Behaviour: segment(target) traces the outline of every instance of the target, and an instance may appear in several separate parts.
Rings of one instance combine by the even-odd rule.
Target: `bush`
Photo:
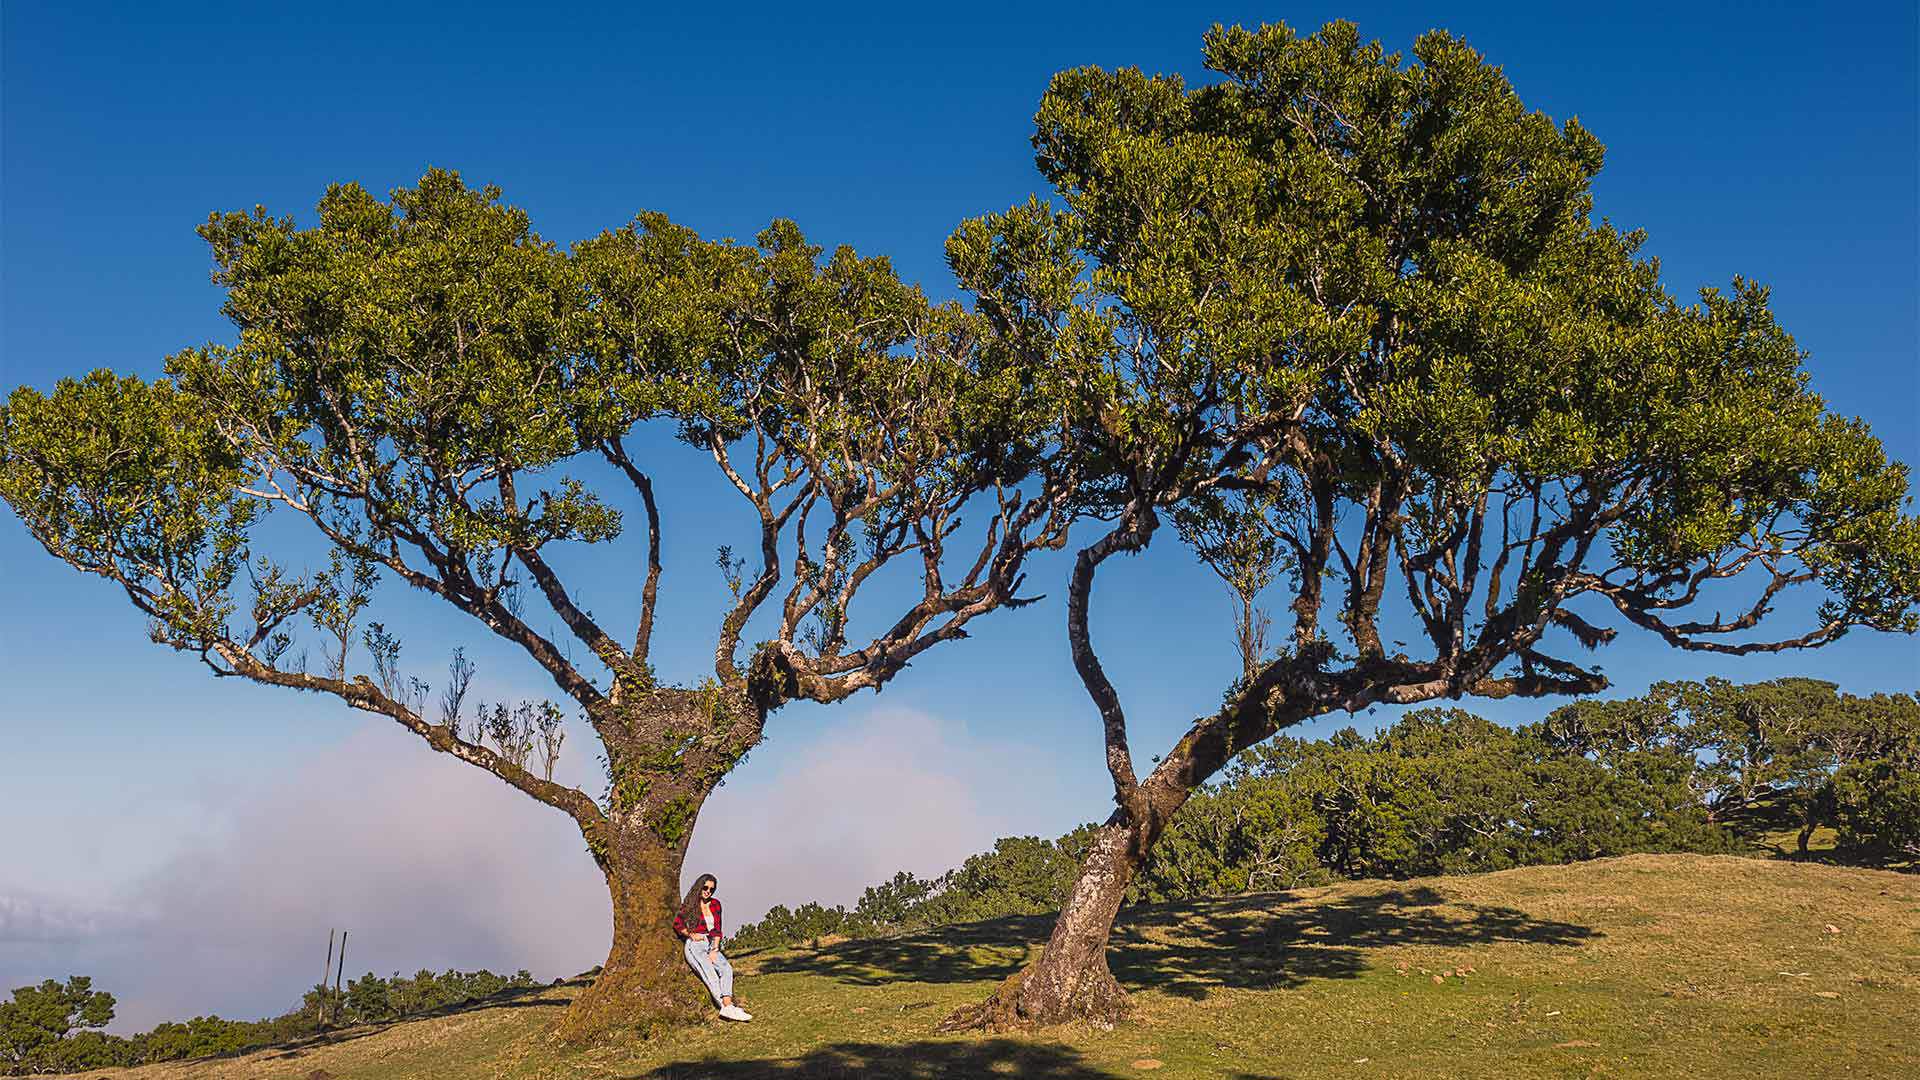
[[[971,856],[962,866],[929,881],[902,870],[886,882],[867,888],[852,912],[839,905],[828,908],[814,901],[791,910],[781,904],[772,908],[758,921],[742,925],[732,939],[734,948],[755,949],[818,942],[827,937],[867,937],[935,926],[1056,910],[1071,887],[1085,843],[1078,832],[1052,842],[1032,836],[1001,838],[991,851]]]
[[[51,981],[14,991],[12,1003],[0,1004],[0,1075],[37,1075],[200,1058],[292,1041],[334,1026],[400,1019],[538,985],[524,968],[509,978],[486,971],[433,973],[424,969],[409,979],[397,975],[387,981],[370,974],[350,982],[342,993],[319,985],[308,991],[300,1008],[278,1017],[257,1021],[235,1021],[213,1016],[196,1017],[186,1022],[166,1022],[129,1038],[94,1031],[113,1020],[114,996],[91,989],[91,979],[75,975],[63,985]]]
[[[1920,768],[1886,758],[1845,765],[1833,776],[1826,801],[1842,846],[1878,851],[1897,857],[1920,861]]]

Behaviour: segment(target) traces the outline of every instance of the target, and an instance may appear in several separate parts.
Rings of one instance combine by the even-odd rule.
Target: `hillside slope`
[[[1111,1031],[1077,1028],[1029,1038],[938,1037],[934,1028],[953,1007],[979,999],[1045,939],[1047,919],[1008,919],[901,938],[738,957],[743,1001],[759,1018],[749,1026],[714,1023],[644,1043],[632,1039],[585,1051],[563,1051],[544,1030],[576,988],[559,987],[507,1004],[378,1028],[355,1029],[322,1042],[229,1058],[88,1075],[155,1080],[195,1077],[271,1080],[519,1077],[737,1080],[741,1078],[972,1077],[996,1075],[1068,1080],[1131,1077],[1683,1077],[1918,1077],[1920,1066],[1920,875],[1732,857],[1642,855],[1473,876],[1359,883],[1134,910],[1117,936],[1116,975],[1136,993],[1137,1019]]]

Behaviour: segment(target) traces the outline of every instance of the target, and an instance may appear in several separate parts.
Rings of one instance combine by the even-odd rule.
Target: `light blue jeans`
[[[733,971],[726,957],[716,952],[709,960],[709,940],[704,938],[689,938],[684,943],[684,952],[686,960],[699,976],[713,997],[716,1007],[723,998],[732,996]]]

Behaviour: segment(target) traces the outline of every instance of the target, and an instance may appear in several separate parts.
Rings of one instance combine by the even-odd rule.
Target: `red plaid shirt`
[[[720,901],[714,896],[706,901],[711,904],[712,924],[710,931],[705,925],[702,919],[697,915],[691,920],[686,919],[677,911],[673,921],[673,927],[676,932],[685,937],[723,939]]]

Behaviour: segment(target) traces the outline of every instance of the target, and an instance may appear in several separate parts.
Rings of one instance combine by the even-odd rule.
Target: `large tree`
[[[1037,114],[1037,162],[1066,205],[1032,204],[966,224],[949,243],[953,267],[1005,329],[1057,340],[1106,530],[1077,552],[1068,591],[1067,628],[1074,663],[1102,722],[1115,799],[1041,957],[955,1026],[1114,1018],[1126,1005],[1104,955],[1113,919],[1148,850],[1193,790],[1239,753],[1282,729],[1321,714],[1445,698],[1592,694],[1608,681],[1578,655],[1638,629],[1678,649],[1733,655],[1825,645],[1858,628],[1911,633],[1920,601],[1920,524],[1906,514],[1908,477],[1860,422],[1831,415],[1808,388],[1801,350],[1771,316],[1766,290],[1741,280],[1688,306],[1669,297],[1637,234],[1593,222],[1590,188],[1604,151],[1584,127],[1527,111],[1504,76],[1458,38],[1430,32],[1403,58],[1338,22],[1304,38],[1282,26],[1211,31],[1204,42],[1209,84],[1189,89],[1180,78],[1086,68],[1056,75]],[[1166,515],[1238,594],[1239,677],[1144,776],[1135,769],[1123,702],[1092,642],[1088,616],[1103,564],[1163,536]],[[1289,587],[1289,622],[1269,647],[1253,600],[1267,584]],[[1795,625],[1770,633],[1787,601]]]
[[[810,247],[791,223],[775,222],[751,245],[707,241],[655,214],[562,251],[533,233],[526,213],[437,170],[385,202],[352,184],[329,189],[310,227],[260,211],[214,215],[203,228],[238,341],[182,351],[156,383],[101,371],[46,392],[19,387],[0,414],[0,493],[53,557],[117,583],[161,643],[197,657],[218,676],[325,694],[391,719],[436,750],[484,770],[575,821],[612,894],[613,941],[602,973],[563,1021],[570,1034],[691,1014],[700,998],[669,928],[689,839],[704,800],[759,740],[770,712],[790,701],[834,702],[883,684],[936,643],[963,637],[975,617],[1014,604],[1028,555],[1064,543],[1072,485],[1049,457],[1044,383],[958,306],[931,304],[883,261]],[[441,600],[528,656],[602,743],[609,781],[603,799],[551,779],[561,706],[542,701],[466,714],[471,664],[458,654],[439,693],[402,669],[399,634],[372,616],[382,575]],[[690,684],[663,680],[651,662],[663,534],[672,516],[654,497],[656,469],[693,467],[703,457],[718,499],[742,499],[755,525],[718,559],[729,593],[715,611],[711,674]],[[611,542],[623,530],[613,485],[643,517],[631,573],[591,581],[592,592],[635,613],[623,631],[589,609],[554,558],[564,545]],[[855,611],[877,582],[893,610]],[[306,530],[261,527],[266,512],[292,516]],[[677,462],[674,442],[639,430],[659,425],[690,447]],[[544,732],[548,767],[528,764]]]

